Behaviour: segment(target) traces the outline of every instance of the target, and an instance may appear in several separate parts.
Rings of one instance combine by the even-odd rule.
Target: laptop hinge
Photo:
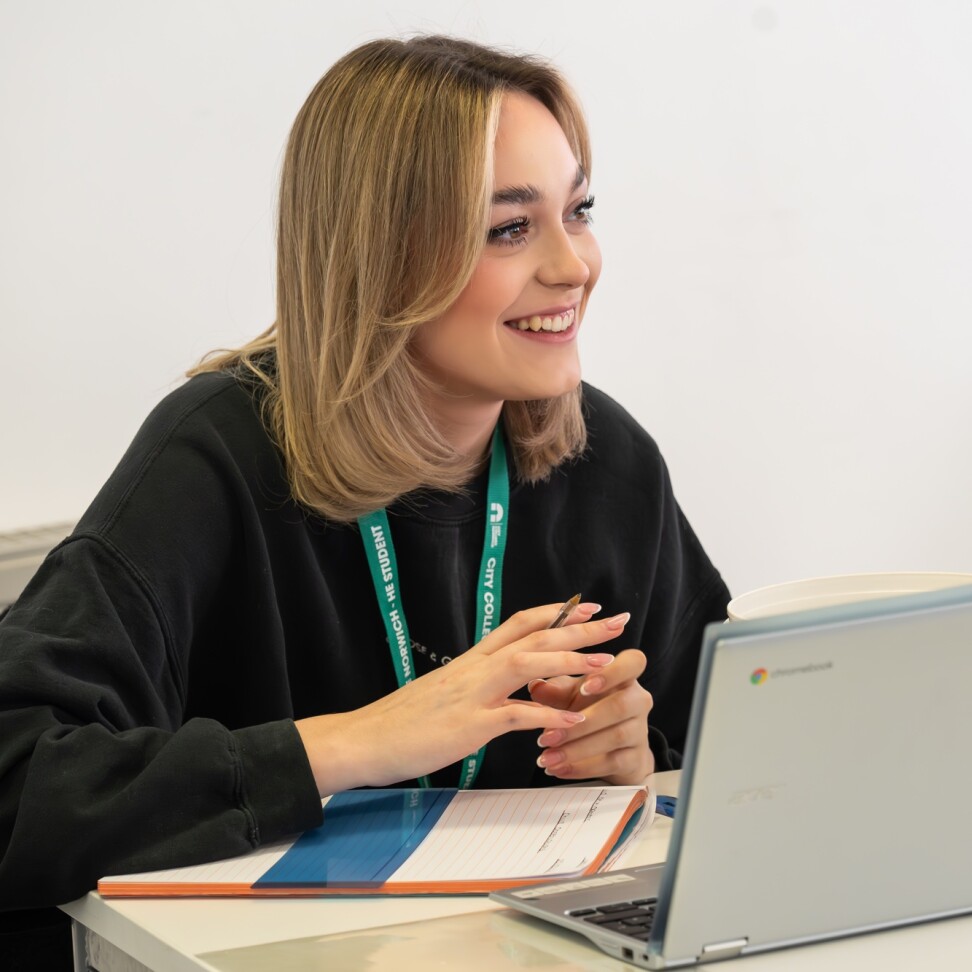
[[[700,963],[705,962],[726,959],[738,956],[748,943],[748,937],[704,945],[698,959]]]

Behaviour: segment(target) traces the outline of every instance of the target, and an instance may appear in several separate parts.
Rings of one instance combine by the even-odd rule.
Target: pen
[[[564,624],[569,618],[571,614],[580,602],[581,594],[578,593],[565,602],[559,611],[556,617],[549,626],[550,629],[558,628]]]

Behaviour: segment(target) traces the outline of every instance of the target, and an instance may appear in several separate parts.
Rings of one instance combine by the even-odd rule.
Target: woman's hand
[[[443,667],[425,675],[369,705],[353,711],[302,719],[296,723],[321,795],[365,785],[382,786],[425,775],[474,753],[495,737],[512,730],[535,729],[557,732],[573,731],[593,714],[599,726],[605,717],[590,706],[584,713],[566,705],[510,699],[513,692],[535,680],[567,675],[587,679],[619,664],[610,654],[580,652],[619,636],[629,615],[592,622],[588,620],[598,606],[584,604],[575,609],[573,623],[557,629],[547,629],[560,605],[549,605],[517,613],[474,646]]]
[[[529,687],[532,700],[539,704],[585,714],[585,720],[574,727],[548,727],[537,740],[543,749],[538,761],[547,774],[565,780],[598,778],[612,784],[640,784],[654,769],[654,759],[647,742],[647,717],[652,707],[652,696],[637,682],[646,665],[646,658],[640,650],[631,649],[620,652],[612,663],[592,675],[533,681]]]

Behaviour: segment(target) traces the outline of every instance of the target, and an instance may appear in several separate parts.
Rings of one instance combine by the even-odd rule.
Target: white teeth
[[[510,326],[522,331],[529,330],[533,332],[542,331],[556,333],[566,330],[572,325],[574,318],[574,308],[563,313],[551,316],[543,316],[535,315],[515,321],[509,322]]]

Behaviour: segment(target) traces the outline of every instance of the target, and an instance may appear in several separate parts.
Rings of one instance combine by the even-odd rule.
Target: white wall
[[[77,517],[113,466],[146,412],[208,348],[241,343],[273,319],[273,206],[280,155],[289,124],[311,86],[337,56],[366,39],[418,29],[455,33],[552,56],[573,80],[587,106],[595,140],[594,189],[605,270],[582,337],[587,377],[625,403],[663,445],[682,504],[734,590],[820,573],[877,569],[972,569],[972,382],[968,381],[972,306],[972,5],[962,1],[603,3],[426,0],[414,3],[181,0],[167,2],[0,0],[0,327],[2,331],[0,530]]]

